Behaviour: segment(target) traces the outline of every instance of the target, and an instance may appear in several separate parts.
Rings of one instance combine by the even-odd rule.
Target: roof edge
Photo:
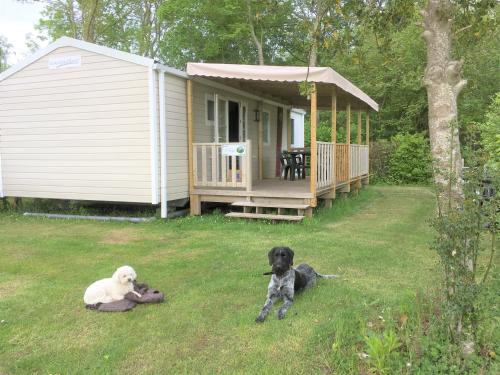
[[[73,47],[126,61],[148,67],[153,67],[154,63],[153,59],[114,49],[72,38],[64,36],[58,39],[44,48],[39,50],[0,74],[0,81],[1,81],[16,73],[34,62],[58,48],[65,47]]]
[[[259,65],[237,64],[223,64],[201,63],[188,62],[186,70],[187,74],[192,77],[219,78],[224,78],[237,80],[260,81],[283,82],[302,82],[304,79],[318,84],[331,85],[345,92],[363,103],[368,107],[378,112],[379,108],[378,104],[367,94],[354,84],[330,67],[285,66],[267,65],[263,66]],[[285,74],[286,71],[290,71],[290,75],[284,79],[280,79],[281,73]],[[259,75],[259,69],[271,69],[271,71],[264,72],[264,76]],[[278,72],[274,76],[273,72]]]

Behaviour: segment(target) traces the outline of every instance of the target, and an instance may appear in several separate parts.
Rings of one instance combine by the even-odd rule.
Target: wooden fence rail
[[[359,177],[368,174],[368,145],[359,145],[351,144],[350,147],[350,175],[349,175],[351,179]]]
[[[334,144],[329,142],[321,142],[317,141],[317,189],[320,190],[329,187],[333,186],[334,182],[334,167],[335,159]]]
[[[337,143],[336,146],[336,184],[348,181],[349,177],[348,168],[348,144],[341,144]]]
[[[251,152],[251,140],[245,142],[235,143],[193,143],[193,181],[195,187],[226,187],[245,188],[250,191],[252,187]],[[242,151],[241,156],[234,152],[227,152],[231,150],[235,150]]]

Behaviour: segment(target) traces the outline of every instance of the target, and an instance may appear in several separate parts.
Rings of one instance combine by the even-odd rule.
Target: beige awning
[[[299,94],[298,82],[308,81],[316,83],[318,94],[318,108],[330,108],[332,92],[335,88],[339,110],[351,103],[351,108],[365,110],[372,109],[378,112],[378,104],[360,89],[329,67],[307,67],[225,64],[187,63],[187,75],[194,77],[203,77],[243,90],[280,99],[293,106],[306,107],[310,105],[309,100]]]

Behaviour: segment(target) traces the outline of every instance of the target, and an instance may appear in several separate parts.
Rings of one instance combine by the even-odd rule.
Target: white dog
[[[133,281],[136,279],[137,275],[133,268],[129,266],[121,266],[115,271],[111,278],[101,279],[91,284],[86,290],[84,296],[84,300],[85,304],[92,305],[99,303],[107,303],[124,299],[125,294],[132,292],[141,298],[141,295],[134,291]]]

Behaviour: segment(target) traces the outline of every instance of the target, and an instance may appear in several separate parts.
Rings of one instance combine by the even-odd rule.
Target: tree
[[[161,53],[165,60],[171,65],[183,68],[188,61],[197,61],[254,64],[271,63],[282,57],[278,41],[282,36],[283,32],[288,29],[287,16],[290,12],[291,2],[286,0],[273,1],[263,0],[242,1],[238,0],[168,0],[163,2],[159,10],[159,18],[168,24],[166,35],[161,46]]]
[[[453,5],[450,0],[429,0],[426,9],[422,11],[424,22],[424,31],[422,35],[427,45],[427,64],[424,76],[424,84],[427,90],[429,113],[428,119],[431,150],[434,160],[434,181],[438,188],[438,204],[440,210],[445,210],[449,207],[444,204],[451,199],[458,205],[462,195],[462,161],[457,119],[457,97],[468,82],[460,77],[464,60],[457,61],[452,59],[452,23]]]
[[[3,36],[0,35],[0,72],[4,71],[5,70],[9,67],[8,60],[9,54],[10,56],[10,51],[12,47],[12,45],[8,43],[7,39]]]
[[[159,57],[159,43],[163,36],[166,29],[165,24],[156,15],[162,0],[55,0],[47,3],[36,29],[48,35],[49,39],[54,40],[62,36],[67,36],[150,57],[155,58]],[[29,41],[33,44],[34,40]]]
[[[438,215],[433,224],[437,234],[433,247],[440,256],[445,276],[446,304],[450,331],[455,341],[461,344],[463,354],[471,354],[475,349],[475,337],[477,322],[476,303],[480,289],[487,278],[493,258],[497,225],[498,199],[478,199],[477,192],[481,185],[482,175],[482,167],[479,161],[470,160],[468,173],[463,180],[463,162],[461,156],[457,111],[458,96],[468,82],[460,77],[464,60],[457,61],[452,59],[453,22],[460,19],[463,14],[461,10],[467,8],[465,14],[479,14],[484,11],[483,5],[489,6],[488,1],[475,3],[475,7],[468,7],[473,3],[466,0],[453,3],[449,0],[429,0],[426,9],[422,11],[424,22],[424,31],[422,35],[427,45],[427,64],[424,76],[424,84],[427,90],[429,110],[429,131],[434,164],[434,180],[437,192]],[[485,227],[491,234],[491,246],[489,263],[481,281],[478,281],[478,266],[479,252],[484,249],[480,240]],[[486,223],[483,217],[488,217]],[[467,26],[459,31],[471,27]]]

